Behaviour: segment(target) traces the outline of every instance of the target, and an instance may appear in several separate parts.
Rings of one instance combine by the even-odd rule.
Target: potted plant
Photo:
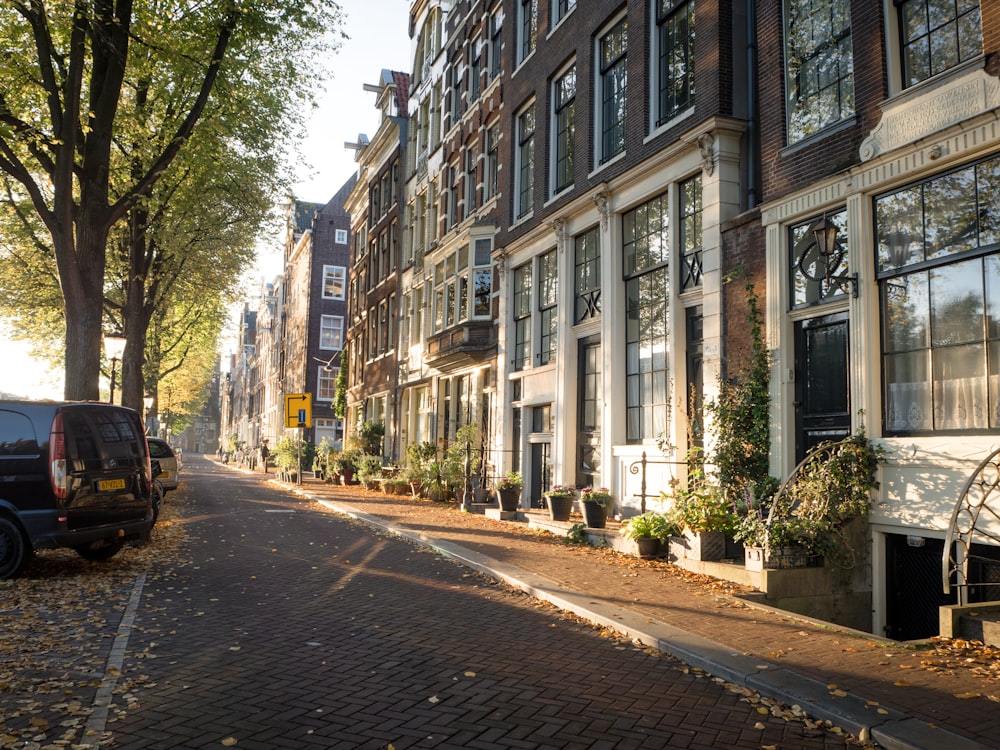
[[[445,481],[449,490],[455,494],[456,498],[460,501],[464,499],[466,491],[472,489],[472,480],[478,473],[482,459],[482,452],[479,446],[481,439],[477,423],[469,423],[457,429],[455,438],[448,446],[445,452],[442,469]]]
[[[496,481],[496,492],[501,511],[516,511],[519,506],[523,484],[523,479],[520,472],[511,471]]]
[[[724,559],[726,549],[726,535],[732,533],[737,521],[733,505],[725,496],[721,487],[699,480],[693,487],[676,489],[670,516],[681,529],[682,538],[677,541],[678,547],[672,551],[676,557],[707,561]]]
[[[856,553],[843,527],[856,518],[866,518],[870,509],[872,491],[878,488],[877,469],[884,450],[871,444],[862,430],[836,443],[827,442],[816,446],[797,467],[770,502],[760,502],[739,524],[734,535],[747,546],[746,560],[749,569],[799,566],[817,563],[820,557],[828,559],[841,568],[849,569],[857,565]]]
[[[544,497],[546,498],[551,520],[556,521],[568,521],[576,495],[576,487],[560,485],[554,485],[550,490],[544,493]]]
[[[653,511],[649,511],[628,519],[624,526],[624,533],[626,537],[636,542],[640,557],[646,558],[655,557],[663,544],[666,544],[670,537],[678,536],[681,531],[677,523],[664,514]]]
[[[605,528],[608,510],[613,506],[613,500],[609,489],[603,487],[599,488],[587,487],[581,491],[580,495],[586,526],[593,528]]]
[[[361,454],[356,449],[345,449],[338,454],[335,459],[335,466],[339,475],[343,485],[348,485],[353,483],[354,479],[354,475],[357,470],[357,462]]]
[[[425,467],[422,482],[423,490],[431,500],[440,502],[448,499],[448,486],[444,476],[444,467],[442,463],[437,461],[431,461]]]
[[[382,461],[381,456],[370,454],[362,454],[357,461],[357,474],[358,478],[367,490],[371,490],[378,489],[382,474]]]
[[[426,476],[426,467],[436,456],[436,450],[434,445],[427,441],[408,444],[406,451],[406,463],[404,471],[404,478],[408,481],[413,497],[419,497],[423,491],[423,482]]]

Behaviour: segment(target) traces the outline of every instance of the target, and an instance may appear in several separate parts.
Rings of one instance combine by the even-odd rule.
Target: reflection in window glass
[[[622,215],[623,249],[623,267],[625,271],[626,373],[626,432],[629,443],[655,439],[666,433],[669,401],[669,339],[669,278],[666,199],[663,195]]]
[[[909,87],[975,56],[982,53],[982,34],[979,2],[975,0],[906,0],[902,2],[896,0],[899,16],[900,45],[902,50],[904,87]]]
[[[785,34],[788,143],[794,143],[854,114],[853,64],[850,14],[848,0],[785,0]]]

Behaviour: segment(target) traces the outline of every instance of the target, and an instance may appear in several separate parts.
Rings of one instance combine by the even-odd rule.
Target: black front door
[[[848,370],[848,318],[845,312],[796,322],[796,460],[800,461],[812,447],[826,440],[839,440],[849,435],[851,427]]]

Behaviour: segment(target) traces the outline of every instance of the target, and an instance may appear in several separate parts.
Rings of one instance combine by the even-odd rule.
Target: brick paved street
[[[843,748],[843,739],[829,732],[811,736],[803,723],[767,715],[739,695],[667,658],[618,639],[604,637],[591,627],[430,552],[337,515],[261,482],[192,457],[186,468],[187,492],[191,498],[186,525],[188,562],[176,570],[148,576],[107,727],[118,748],[432,748]]]

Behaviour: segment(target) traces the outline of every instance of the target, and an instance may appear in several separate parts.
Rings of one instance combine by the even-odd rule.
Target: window
[[[600,141],[599,162],[603,163],[625,150],[626,91],[627,85],[626,56],[628,24],[624,17],[600,38],[598,43],[599,63],[599,118],[601,136]]]
[[[320,321],[320,349],[331,350],[339,350],[343,348],[343,333],[344,321],[342,316],[322,315]]]
[[[534,51],[537,31],[537,0],[518,0],[517,57],[518,66]]]
[[[663,195],[622,215],[623,261],[625,286],[626,348],[626,435],[629,443],[654,439],[666,433],[669,401],[668,334],[669,323],[668,212],[667,195]]]
[[[475,213],[476,207],[477,182],[476,165],[477,161],[475,148],[470,146],[465,152],[464,199],[464,210],[463,214],[466,219]]]
[[[698,175],[679,185],[680,207],[679,213],[680,223],[679,245],[681,256],[681,273],[680,286],[681,292],[700,286],[702,281],[702,187],[701,176]]]
[[[899,23],[904,88],[911,86],[982,53],[982,30],[979,1],[975,0],[962,0],[943,2],[939,0],[896,0]]]
[[[654,108],[657,127],[663,124],[694,104],[695,18],[694,0],[683,2],[679,0],[656,0],[656,29],[654,42],[657,58],[655,65],[656,84]]]
[[[551,17],[552,19],[551,26],[555,26],[576,7],[576,0],[551,0]]]
[[[503,16],[503,8],[502,5],[491,14],[489,31],[490,35],[490,50],[489,73],[490,79],[492,80],[498,77],[501,71],[501,52]]]
[[[335,229],[335,244],[348,245],[348,231],[344,229]]]
[[[849,4],[846,0],[785,0],[785,45],[788,142],[794,143],[852,115],[854,110],[852,43]]]
[[[480,95],[482,66],[483,60],[483,43],[481,38],[477,37],[472,43],[469,50],[468,89],[467,103],[471,103],[477,100]]]
[[[489,200],[498,195],[499,191],[499,127],[495,125],[488,129],[486,136],[487,155],[486,160],[486,173],[484,177],[484,202]]]
[[[347,270],[344,266],[323,265],[323,287],[322,296],[324,299],[345,300],[345,295]]]
[[[539,257],[539,274],[538,299],[540,318],[540,327],[538,360],[540,364],[546,364],[554,360],[557,348],[558,298],[558,264],[556,251],[552,250]]]
[[[845,209],[825,215],[837,227],[836,250],[828,259],[819,255],[814,233],[815,218],[791,228],[789,236],[791,296],[793,308],[800,308],[824,302],[833,297],[845,294],[850,291],[838,282],[826,280],[828,266],[831,274],[840,275],[847,272],[847,214]]]
[[[574,278],[574,290],[575,302],[574,323],[579,323],[585,320],[599,316],[601,311],[601,282],[600,263],[601,259],[598,230],[596,228],[577,236],[574,240],[575,271]]]
[[[338,369],[327,368],[323,366],[318,367],[317,388],[317,401],[333,401],[335,397],[336,385],[336,381],[338,373]]]
[[[532,264],[530,262],[515,269],[513,277],[513,313],[515,334],[514,339],[514,355],[513,366],[515,370],[521,370],[526,368],[530,362],[531,330],[531,312]]]
[[[470,317],[489,317],[491,313],[492,281],[491,256],[492,240],[488,238],[473,239],[472,245],[464,245],[436,264],[433,271],[432,310],[432,332],[437,333],[452,326],[467,321]],[[470,264],[470,250],[472,255]]]
[[[576,69],[574,64],[560,77],[553,82],[553,133],[554,141],[553,156],[554,192],[558,192],[572,186],[574,179],[574,166],[573,151],[575,132]]]
[[[877,274],[882,312],[885,431],[894,434],[993,431],[1000,429],[1000,211],[1000,157],[994,157],[876,198]]]
[[[475,238],[473,242],[474,251],[473,266],[473,317],[490,317],[492,312],[492,279],[493,275],[492,266],[492,239],[486,238]]]
[[[516,217],[521,218],[530,213],[533,207],[534,195],[534,143],[535,119],[534,104],[532,104],[518,115],[516,125],[518,141],[516,157],[517,179],[517,194]]]

